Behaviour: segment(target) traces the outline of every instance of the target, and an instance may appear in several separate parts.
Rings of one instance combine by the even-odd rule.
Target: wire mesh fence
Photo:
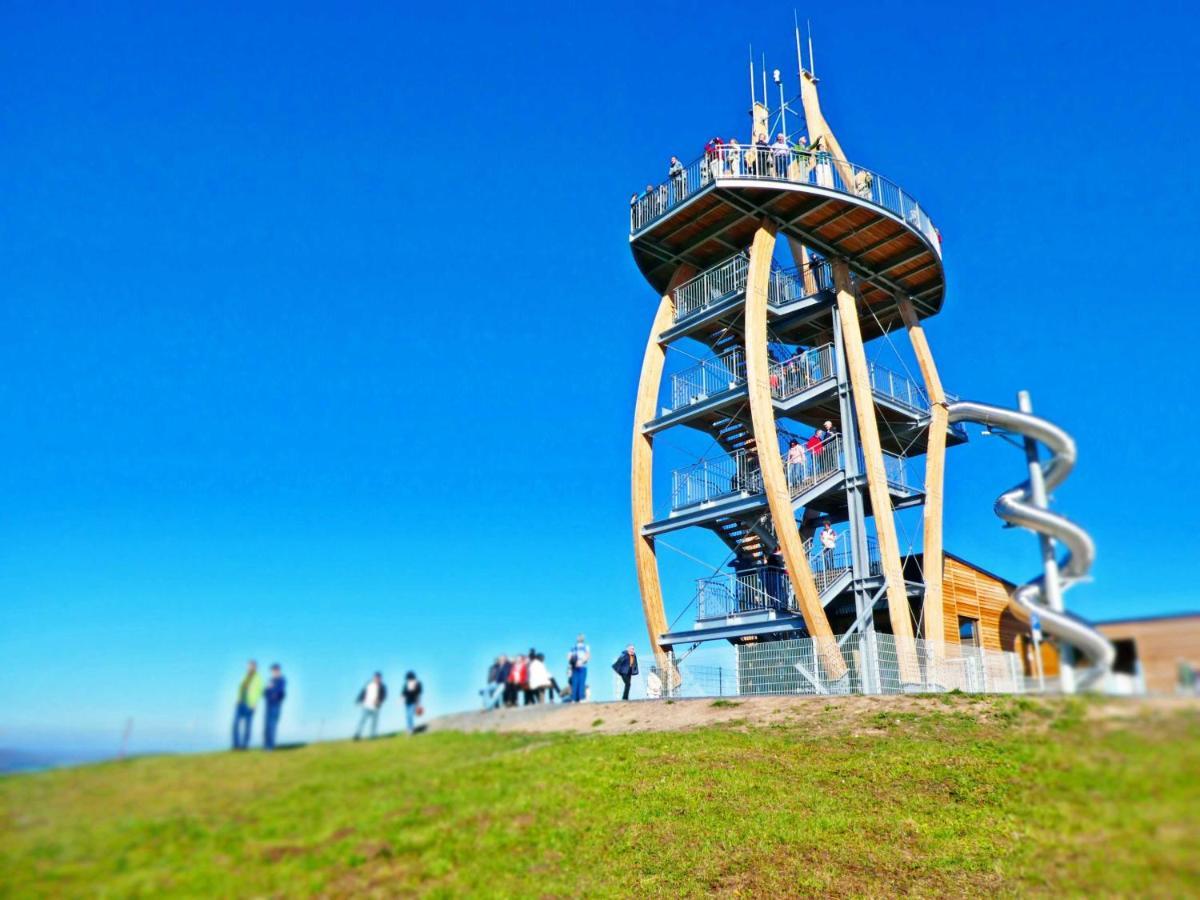
[[[1057,678],[1037,678],[1027,675],[1022,658],[1016,653],[948,643],[939,655],[923,638],[900,643],[892,634],[869,633],[818,641],[808,637],[766,641],[736,646],[733,666],[693,665],[670,654],[665,667],[647,665],[631,685],[630,699],[687,698],[784,694],[800,695],[887,694],[958,691],[969,693],[1017,693],[1052,692],[1058,689]]]

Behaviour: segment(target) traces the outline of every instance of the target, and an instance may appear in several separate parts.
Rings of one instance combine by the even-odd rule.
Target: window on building
[[[959,637],[961,643],[980,647],[979,620],[975,618],[960,616],[958,617]]]
[[[1113,671],[1122,674],[1137,675],[1137,663],[1138,659],[1136,645],[1134,639],[1118,639],[1111,641],[1116,651],[1116,657],[1114,662]]]

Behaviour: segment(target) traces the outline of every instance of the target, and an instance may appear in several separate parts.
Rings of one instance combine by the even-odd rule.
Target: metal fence
[[[826,344],[816,348],[796,352],[790,359],[773,362],[769,368],[770,385],[773,397],[778,400],[786,400],[815,385],[835,377],[833,344]]]
[[[669,174],[667,180],[631,197],[631,233],[637,233],[699,192],[708,189],[719,181],[732,180],[773,181],[813,185],[858,198],[893,213],[923,235],[937,252],[941,253],[937,230],[931,220],[916,200],[889,179],[864,167],[833,157],[830,153],[792,147],[741,145],[732,142],[711,154],[706,154]]]
[[[702,460],[685,468],[674,470],[672,474],[672,509],[676,510],[742,493],[753,494],[762,492],[763,488],[761,473],[756,455],[740,449],[732,455]]]
[[[713,266],[679,286],[673,293],[675,304],[673,320],[677,324],[722,303],[745,290],[749,260],[748,254],[743,251]],[[833,288],[832,270],[828,262],[818,259],[802,267],[782,268],[773,264],[768,284],[768,302],[774,306],[781,306]]]
[[[737,387],[745,383],[746,375],[744,351],[736,348],[716,358],[703,361],[671,376],[670,404],[665,411],[670,412],[688,405],[701,402],[711,396]]]
[[[689,666],[686,660],[676,663],[673,654],[668,665],[676,673],[669,678],[655,666],[647,666],[636,694],[647,697],[656,696],[648,687],[657,687],[657,696],[674,697],[739,696],[782,694],[806,695],[919,693],[958,690],[969,693],[1020,693],[1057,690],[1056,679],[1049,679],[1043,684],[1025,674],[1023,661],[1017,653],[983,649],[975,646],[946,643],[943,657],[937,659],[924,639],[914,639],[910,670],[919,674],[915,682],[901,682],[901,662],[894,635],[859,633],[828,640],[823,647],[810,637],[757,642],[737,646],[734,666]],[[847,667],[844,675],[833,679],[825,661],[836,647]]]
[[[799,608],[786,568],[781,566],[761,565],[734,572],[711,575],[697,580],[697,621],[704,621],[772,610],[795,613]],[[848,530],[836,532],[837,540],[833,547],[827,548],[811,537],[803,542],[804,553],[818,591],[822,594],[852,570],[853,560]],[[882,571],[877,541],[872,536],[868,540],[868,570],[871,575],[879,575]]]

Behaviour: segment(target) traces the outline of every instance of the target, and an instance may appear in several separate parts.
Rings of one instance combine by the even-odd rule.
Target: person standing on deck
[[[797,439],[790,439],[786,460],[788,465],[788,476],[789,486],[794,489],[803,482],[806,475],[806,449]]]
[[[365,725],[370,721],[370,738],[376,737],[380,709],[387,696],[387,690],[380,672],[376,672],[373,677],[360,692],[357,699],[362,708],[362,714],[353,739],[359,740]]]
[[[248,750],[251,736],[251,729],[254,711],[263,691],[262,679],[257,671],[256,661],[250,660],[247,665],[247,671],[239,687],[235,711],[235,717],[233,727],[233,750]]]
[[[590,659],[590,650],[585,641],[585,634],[578,634],[576,643],[568,655],[569,660],[572,664],[570,677],[572,702],[583,702],[586,697],[587,664]]]
[[[837,534],[834,530],[830,521],[826,520],[823,528],[819,536],[822,549],[822,566],[825,571],[829,571],[834,568],[835,558],[835,552],[838,538]]]
[[[265,750],[271,750],[275,747],[278,722],[281,714],[282,704],[286,696],[286,679],[282,676],[280,667],[277,662],[271,666],[271,678],[264,692],[265,708],[263,744]]]
[[[775,142],[772,146],[772,151],[774,159],[774,175],[778,178],[787,178],[790,159],[791,154],[785,137],[781,131],[777,136]]]
[[[668,172],[674,192],[674,203],[680,203],[686,196],[686,173],[682,164],[676,156],[671,156]]]
[[[622,680],[624,688],[621,700],[628,701],[631,685],[631,678],[639,674],[638,665],[634,645],[630,644],[614,663],[612,668]]]

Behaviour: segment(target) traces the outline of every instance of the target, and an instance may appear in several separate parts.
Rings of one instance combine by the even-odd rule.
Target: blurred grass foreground
[[[446,731],[360,743],[328,743],[286,752],[143,758],[0,779],[0,895],[431,895],[548,896],[1042,893],[1181,896],[1200,894],[1200,708],[1193,704],[949,695],[919,698],[793,698],[588,705],[539,714],[535,731]]]

